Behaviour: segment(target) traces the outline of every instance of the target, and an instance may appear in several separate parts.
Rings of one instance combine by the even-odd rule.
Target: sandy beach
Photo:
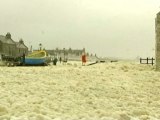
[[[156,72],[152,65],[143,65],[136,62],[123,62],[107,63],[99,63],[94,65],[88,66],[81,66],[81,62],[70,62],[65,65],[59,64],[57,66],[33,67],[0,67],[0,120],[159,120],[160,118],[160,95],[160,72]]]

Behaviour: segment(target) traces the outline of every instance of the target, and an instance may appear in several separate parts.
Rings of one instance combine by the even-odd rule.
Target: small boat
[[[25,57],[25,65],[47,65],[48,62],[50,62],[50,58],[46,52],[47,51],[41,50],[39,51],[35,51]]]

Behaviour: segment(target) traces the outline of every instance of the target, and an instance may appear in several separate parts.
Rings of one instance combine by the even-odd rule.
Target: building
[[[16,54],[19,56],[23,55],[23,53],[28,54],[28,49],[26,45],[25,45],[23,40],[21,38],[18,43],[17,41],[16,44]]]
[[[9,33],[7,33],[6,36],[0,35],[0,54],[2,54],[10,56],[16,56],[14,57],[19,56],[21,56],[23,53],[28,54],[28,47],[24,44],[23,40],[18,41],[20,42],[16,42],[11,38],[11,34]]]
[[[63,55],[72,56],[81,56],[83,51],[84,50],[80,50],[78,49],[72,50],[71,48],[67,49],[63,48],[64,49],[60,49],[56,48],[55,50],[46,50],[49,54],[55,56],[55,55],[58,56],[56,55],[61,56],[65,56]]]
[[[61,57],[63,59],[68,59],[72,60],[73,59],[80,60],[81,58],[81,56],[85,49],[74,49],[68,48],[70,49],[64,49],[66,48],[60,49],[56,48],[55,50],[46,50],[48,54],[52,55],[53,56]],[[88,56],[88,53],[87,54]]]
[[[160,72],[160,12],[156,14],[158,15],[157,16],[155,21],[155,25],[156,39],[155,52],[156,66],[156,70],[159,70]]]

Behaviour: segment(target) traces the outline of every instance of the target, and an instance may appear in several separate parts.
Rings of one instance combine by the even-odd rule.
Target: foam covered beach
[[[0,120],[60,120],[130,120],[160,120],[160,95],[160,72],[156,72],[153,66],[149,65],[142,65],[136,62],[122,62],[109,63],[99,63],[94,65],[88,66],[81,66],[81,62],[70,62],[65,65],[58,64],[57,66],[33,67],[0,67]]]

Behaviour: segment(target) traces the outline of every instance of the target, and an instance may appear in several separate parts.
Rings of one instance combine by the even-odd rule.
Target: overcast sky
[[[156,13],[160,11],[160,0],[0,0],[1,5],[0,10],[0,34],[4,35],[8,32],[10,32],[13,40],[18,41],[21,37],[29,48],[32,44],[34,49],[38,48],[39,43],[42,43],[46,49],[65,48],[81,49],[85,47],[87,52],[95,54],[95,53],[99,56],[113,57],[130,58],[136,58],[137,56],[146,57],[150,57],[154,56],[155,40],[155,21]]]

